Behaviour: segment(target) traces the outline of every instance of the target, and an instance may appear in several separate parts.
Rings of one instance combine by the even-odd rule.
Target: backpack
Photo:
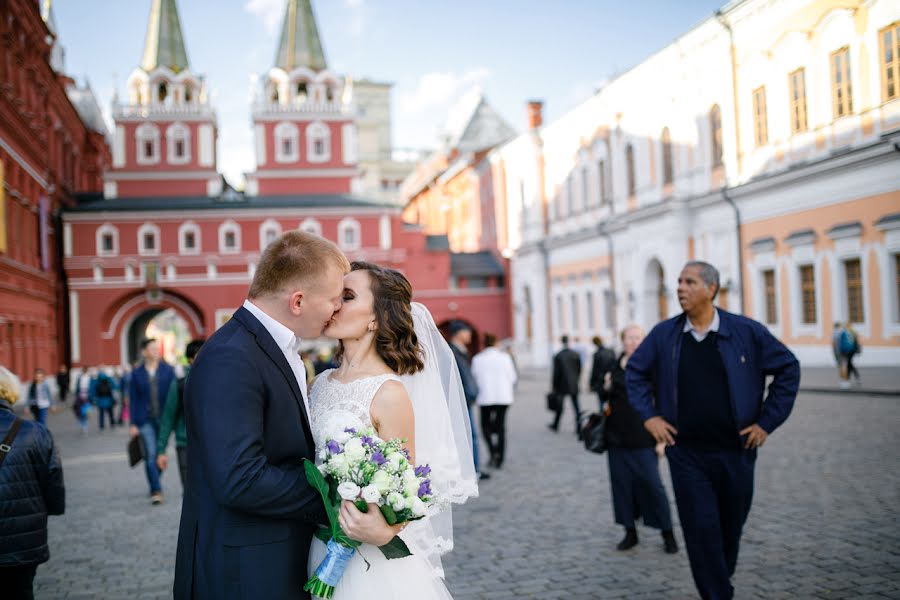
[[[95,395],[99,397],[112,397],[112,388],[109,378],[104,376],[99,376],[97,384],[95,390]]]
[[[856,348],[856,342],[854,337],[848,330],[843,330],[840,334],[838,342],[838,349],[841,354],[851,354]]]

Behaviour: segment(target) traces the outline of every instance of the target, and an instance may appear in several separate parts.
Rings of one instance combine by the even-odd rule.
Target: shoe
[[[617,550],[622,551],[628,550],[632,548],[637,545],[638,539],[636,529],[632,528],[627,528],[625,537],[623,538],[617,546]]]
[[[478,479],[481,480],[486,480],[491,478],[491,474],[484,472],[482,472],[478,474]]]
[[[841,389],[846,389],[850,388],[850,382],[846,380],[842,380],[839,385]]]
[[[156,492],[151,494],[151,504],[154,505],[159,505],[163,503],[163,494],[160,492]]]
[[[558,433],[558,426],[552,424],[548,424],[547,427],[549,429],[556,433],[557,431]]]
[[[664,549],[665,553],[669,554],[673,554],[677,553],[679,548],[673,533],[670,529],[669,531],[663,531],[662,536],[664,543]]]

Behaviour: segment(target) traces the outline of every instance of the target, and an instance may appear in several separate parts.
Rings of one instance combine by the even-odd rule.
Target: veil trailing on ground
[[[423,556],[431,565],[437,575],[444,577],[440,556],[453,549],[453,534],[451,505],[478,496],[477,478],[472,457],[471,425],[458,369],[453,353],[436,326],[429,311],[421,303],[412,303],[411,310],[415,329],[425,365],[422,371],[401,378],[412,402],[415,416],[415,436],[416,464],[421,465],[428,464],[431,468],[432,487],[442,500],[426,518],[413,522],[399,534],[413,553]]]

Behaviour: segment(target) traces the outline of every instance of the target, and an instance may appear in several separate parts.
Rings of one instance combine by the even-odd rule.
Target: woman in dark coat
[[[677,553],[678,547],[673,534],[671,515],[666,492],[661,482],[654,439],[645,429],[637,414],[628,402],[625,381],[625,367],[629,358],[640,344],[644,336],[643,330],[637,325],[630,325],[624,329],[621,336],[624,351],[606,377],[604,388],[607,393],[609,413],[607,420],[607,433],[608,457],[615,521],[625,528],[625,536],[616,548],[627,551],[638,543],[636,520],[642,516],[645,525],[662,530],[665,552]]]
[[[34,421],[19,419],[11,409],[18,397],[17,379],[8,371],[0,366],[0,441],[6,440],[15,424],[19,427],[15,437],[0,448],[0,542],[0,596],[6,600],[33,599],[33,583],[37,566],[49,559],[47,539],[47,518],[50,514],[59,515],[64,513],[65,500],[62,467],[50,432],[42,425]]]

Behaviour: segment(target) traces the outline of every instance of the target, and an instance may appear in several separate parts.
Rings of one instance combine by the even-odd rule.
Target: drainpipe
[[[738,248],[738,284],[740,288],[740,293],[741,313],[744,314],[745,304],[744,296],[745,292],[744,281],[744,266],[742,236],[742,226],[740,210],[733,198],[728,195],[727,188],[723,186],[720,191],[723,200],[731,206],[734,211],[735,219],[736,236]]]
[[[721,10],[717,10],[715,16],[719,22],[728,33],[729,37],[731,68],[735,133],[735,140],[737,167],[737,174],[740,176],[742,172],[742,154],[740,140],[740,130],[738,93],[736,49],[733,30]]]

